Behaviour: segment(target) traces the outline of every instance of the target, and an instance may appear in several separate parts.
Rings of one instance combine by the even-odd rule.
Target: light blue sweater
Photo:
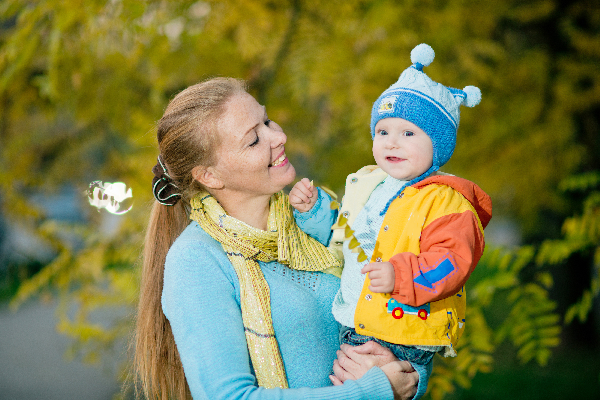
[[[372,368],[358,381],[348,381],[342,386],[332,387],[328,378],[339,346],[338,331],[339,326],[331,314],[332,301],[339,287],[339,278],[323,273],[296,271],[276,262],[259,263],[270,289],[273,325],[286,371],[290,389],[266,389],[258,387],[254,376],[246,343],[241,315],[239,283],[235,272],[220,244],[201,229],[197,223],[191,222],[171,248],[166,259],[162,300],[162,308],[170,323],[183,365],[187,381],[194,399],[226,400],[245,399],[303,399],[393,399],[391,385],[383,372],[378,367]]]

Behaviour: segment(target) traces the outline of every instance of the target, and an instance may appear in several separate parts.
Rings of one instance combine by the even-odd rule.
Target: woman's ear
[[[223,185],[222,181],[218,178],[214,170],[210,167],[198,166],[192,169],[192,173],[193,179],[197,181],[207,188],[212,189],[222,189]]]

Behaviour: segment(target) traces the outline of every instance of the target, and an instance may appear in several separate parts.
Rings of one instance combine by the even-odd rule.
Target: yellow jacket
[[[392,202],[384,218],[371,261],[389,261],[394,265],[396,280],[394,290],[391,294],[372,293],[368,288],[371,281],[366,277],[354,317],[356,331],[360,334],[374,337],[397,344],[447,347],[446,355],[455,355],[454,348],[464,329],[466,301],[465,283],[483,253],[484,245],[483,230],[491,218],[491,199],[477,185],[464,179],[449,175],[434,175],[403,190],[402,194]],[[346,212],[350,225],[374,189],[387,175],[375,166],[369,166],[348,177],[342,213]],[[333,246],[341,242],[340,237],[344,234],[335,230],[331,240]]]

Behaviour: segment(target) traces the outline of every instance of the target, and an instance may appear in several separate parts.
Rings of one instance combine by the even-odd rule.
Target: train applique
[[[430,313],[430,307],[429,303],[423,305],[419,307],[414,307],[398,302],[394,298],[390,298],[386,304],[388,314],[391,313],[392,317],[396,319],[401,319],[405,314],[418,316],[420,319],[425,320],[427,319]]]

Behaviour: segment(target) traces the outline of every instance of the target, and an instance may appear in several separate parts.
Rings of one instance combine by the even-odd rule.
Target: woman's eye
[[[255,140],[250,144],[250,147],[256,146],[259,142],[259,138],[258,135],[257,135]]]
[[[263,123],[267,126],[269,126],[272,121],[269,119],[268,119]]]

